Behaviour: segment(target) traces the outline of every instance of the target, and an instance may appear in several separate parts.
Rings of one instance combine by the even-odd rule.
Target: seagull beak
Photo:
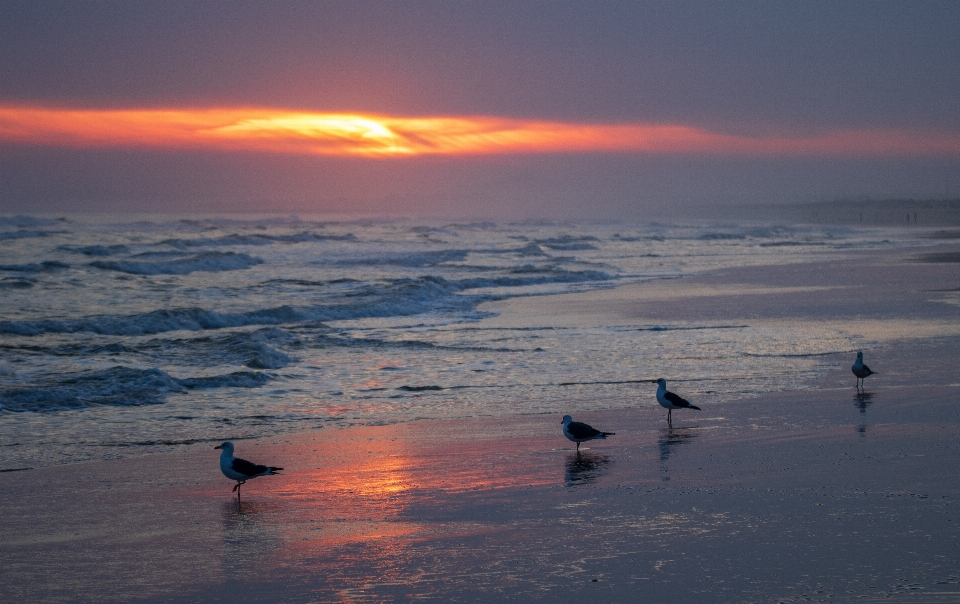
[[[214,449],[221,449],[223,448],[219,445],[217,446],[215,446]]]

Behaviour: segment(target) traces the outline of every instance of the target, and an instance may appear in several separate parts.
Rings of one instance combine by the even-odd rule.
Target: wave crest
[[[173,260],[153,261],[120,260],[110,261],[95,261],[89,264],[96,268],[140,275],[157,275],[161,274],[184,275],[194,272],[215,272],[246,269],[263,263],[262,259],[250,256],[246,254],[231,252],[206,252],[192,256]]]
[[[97,405],[120,406],[138,406],[164,403],[168,394],[197,389],[230,387],[251,388],[262,386],[274,378],[263,372],[243,371],[217,376],[178,379],[157,368],[139,369],[121,366],[116,366],[107,369],[81,372],[70,376],[57,382],[0,391],[0,409],[18,412],[28,411],[43,412],[82,408]]]

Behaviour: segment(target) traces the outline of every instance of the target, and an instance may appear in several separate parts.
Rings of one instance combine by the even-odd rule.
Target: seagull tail
[[[702,409],[697,406],[693,405],[690,405],[689,408],[692,409],[696,410],[700,410]]]
[[[269,475],[276,474],[280,471],[284,469],[280,467],[268,467],[268,471],[265,473]]]
[[[609,432],[602,432],[602,437],[606,438],[605,437],[614,435],[617,433]]]

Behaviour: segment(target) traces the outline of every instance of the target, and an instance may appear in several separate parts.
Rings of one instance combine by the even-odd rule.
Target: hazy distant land
[[[948,199],[887,199],[883,200],[867,199],[842,199],[812,203],[780,205],[773,204],[740,206],[733,209],[731,218],[741,218],[821,224],[842,224],[872,226],[907,226],[930,227],[960,226],[960,198]]]

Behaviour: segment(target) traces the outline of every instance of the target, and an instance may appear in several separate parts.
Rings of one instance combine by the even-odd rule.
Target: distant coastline
[[[960,198],[947,199],[840,199],[822,202],[778,205],[772,204],[738,206],[731,209],[732,217],[759,220],[784,220],[804,223],[879,226],[939,227],[960,226]]]

